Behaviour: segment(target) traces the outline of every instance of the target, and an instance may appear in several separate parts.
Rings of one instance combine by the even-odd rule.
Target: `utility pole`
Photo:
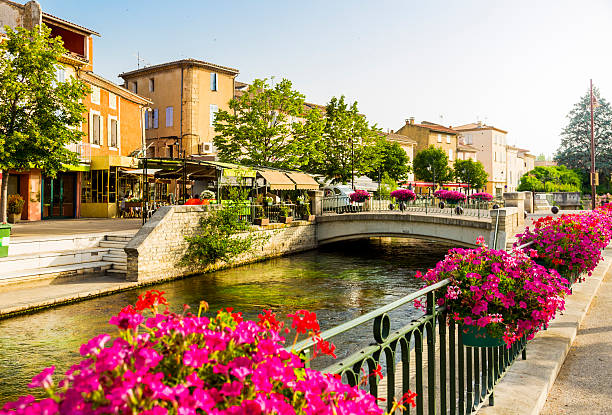
[[[351,136],[351,176],[352,174],[351,182],[353,192],[355,190],[354,181],[354,133],[352,133]]]
[[[591,170],[590,168],[591,184],[592,210],[595,210],[596,204],[596,182],[595,159],[595,153],[594,130],[594,116],[593,112],[594,108],[593,95],[593,84],[591,78],[590,83],[590,105],[591,139],[590,143],[591,155]]]

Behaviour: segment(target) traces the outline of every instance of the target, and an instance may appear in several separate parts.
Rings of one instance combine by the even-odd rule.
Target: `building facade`
[[[417,143],[416,141],[404,135],[389,132],[387,133],[382,133],[385,139],[389,141],[389,142],[398,143],[405,152],[409,159],[410,166],[412,166],[413,160],[414,160],[415,150]],[[407,177],[406,181],[414,181],[414,174],[412,168]]]
[[[56,75],[58,83],[73,78],[79,79],[89,86],[91,92],[83,101],[86,111],[82,125],[83,141],[69,146],[71,150],[78,154],[80,161],[79,166],[65,166],[65,170],[50,178],[38,169],[9,172],[9,194],[20,193],[26,202],[22,215],[22,220],[35,220],[57,218],[100,217],[114,217],[117,213],[117,196],[119,192],[119,169],[137,166],[137,159],[128,156],[141,148],[143,139],[142,124],[144,109],[151,102],[93,73],[93,36],[100,36],[97,32],[45,13],[37,2],[31,1],[24,5],[6,0],[0,0],[0,26],[35,28],[43,23],[51,29],[51,36],[61,38],[67,51],[60,59]]]
[[[415,155],[432,145],[443,150],[448,157],[449,161],[449,166],[452,167],[456,158],[458,132],[453,129],[436,124],[424,121],[420,124],[414,123],[414,117],[406,120],[406,124],[394,133],[406,137],[416,142],[415,149]]]
[[[229,101],[234,97],[235,79],[239,70],[194,59],[186,59],[138,69],[120,74],[124,81],[124,87],[136,94],[141,95],[154,102],[146,117],[145,126],[148,157],[182,158],[183,152],[186,157],[197,156],[207,156],[214,159],[216,152],[212,141],[215,135],[213,124],[216,113],[221,109],[229,111]]]

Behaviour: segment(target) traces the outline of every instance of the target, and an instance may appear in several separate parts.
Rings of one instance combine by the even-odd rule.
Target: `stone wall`
[[[189,246],[184,237],[193,235],[197,230],[200,219],[209,212],[210,206],[166,206],[158,209],[152,217],[139,231],[126,247],[127,259],[127,281],[159,281],[257,261],[264,259],[317,248],[315,224],[304,221],[297,221],[289,225],[277,224],[261,227],[254,227],[255,232],[262,236],[262,243],[252,252],[241,255],[230,264],[218,263],[203,269],[198,267],[180,266],[179,264]]]

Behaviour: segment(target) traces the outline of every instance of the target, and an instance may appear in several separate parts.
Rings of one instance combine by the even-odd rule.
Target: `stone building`
[[[431,145],[442,149],[448,157],[449,161],[449,166],[452,167],[456,157],[458,132],[453,129],[429,122],[424,121],[420,124],[415,123],[413,118],[408,118],[403,126],[394,133],[408,137],[416,142],[415,150],[415,154],[427,148]]]

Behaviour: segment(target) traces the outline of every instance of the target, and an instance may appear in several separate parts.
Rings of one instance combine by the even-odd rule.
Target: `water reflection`
[[[430,268],[443,257],[449,247],[432,242],[403,239],[380,238],[333,244],[308,252],[158,285],[153,288],[165,291],[174,311],[180,311],[182,304],[188,304],[196,311],[200,300],[208,300],[212,310],[230,306],[244,313],[246,318],[255,318],[262,308],[271,308],[283,315],[301,308],[317,312],[322,329],[327,329],[383,305],[418,289],[421,285],[412,277],[416,271]],[[72,364],[79,360],[78,349],[81,344],[95,335],[113,330],[107,323],[110,316],[129,303],[134,303],[142,289],[99,298],[0,321],[0,404],[27,392],[28,381],[44,367],[55,364],[57,373],[62,373]],[[356,348],[361,340],[371,341],[369,329],[361,329],[336,342],[339,350],[350,350]],[[393,316],[401,316],[404,322],[410,316],[398,311]]]

